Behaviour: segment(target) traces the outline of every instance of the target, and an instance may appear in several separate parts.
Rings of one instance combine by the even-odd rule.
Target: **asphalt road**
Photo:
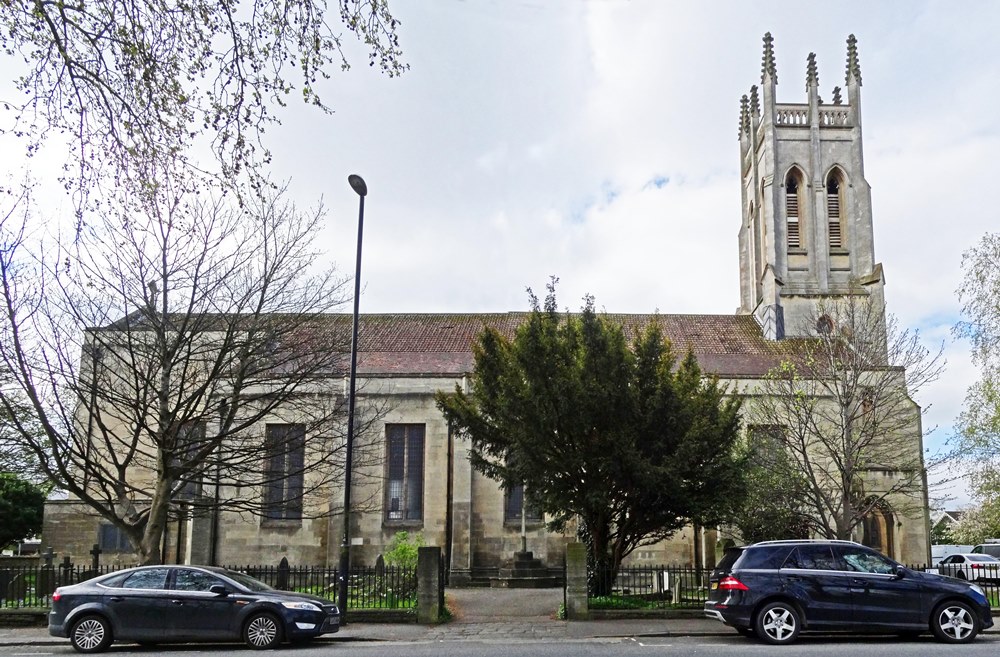
[[[979,636],[972,644],[958,646],[941,644],[927,636],[908,642],[886,637],[804,637],[792,646],[777,648],[740,637],[692,637],[591,639],[576,641],[518,641],[509,639],[452,641],[321,643],[315,645],[288,647],[267,654],[284,657],[311,657],[345,655],[356,657],[627,657],[678,655],[759,657],[788,656],[842,657],[846,652],[855,657],[922,657],[933,654],[937,657],[957,657],[996,656],[1000,650],[1000,635]],[[129,645],[115,646],[105,654],[114,657],[149,657],[153,655],[182,656],[191,655],[214,656],[259,654],[242,646],[230,645],[181,645],[142,649]],[[9,646],[3,657],[37,657],[43,655],[76,655],[67,642],[66,646]]]

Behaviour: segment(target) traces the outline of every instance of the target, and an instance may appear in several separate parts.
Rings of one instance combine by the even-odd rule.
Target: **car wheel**
[[[965,571],[958,571],[956,575],[954,576],[958,579],[963,580],[967,580],[967,578],[964,572]]]
[[[965,643],[973,640],[979,631],[979,624],[972,610],[967,604],[957,601],[949,601],[936,608],[931,619],[931,629],[939,640],[950,643]]]
[[[244,642],[251,648],[260,650],[277,648],[282,640],[282,628],[279,619],[268,613],[259,613],[250,617],[244,626],[243,633]]]
[[[75,622],[70,633],[71,644],[76,651],[83,653],[96,653],[106,650],[113,640],[112,630],[109,622],[103,616],[87,615]]]
[[[767,643],[778,645],[783,644],[788,644],[794,641],[799,633],[801,624],[798,612],[791,604],[784,602],[773,602],[763,607],[756,616],[754,629],[757,636]]]

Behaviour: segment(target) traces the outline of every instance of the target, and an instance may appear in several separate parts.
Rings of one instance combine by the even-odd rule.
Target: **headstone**
[[[288,561],[286,557],[282,557],[277,569],[277,582],[275,588],[282,590],[289,590],[289,581],[290,569]]]

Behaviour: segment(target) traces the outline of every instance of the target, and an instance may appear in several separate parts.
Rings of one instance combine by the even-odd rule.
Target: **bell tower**
[[[742,186],[742,219],[739,235],[741,301],[739,313],[752,313],[769,339],[815,335],[816,307],[824,298],[854,294],[877,295],[882,301],[884,282],[881,265],[875,263],[870,188],[864,176],[861,110],[861,75],[855,35],[847,39],[846,102],[841,87],[834,87],[829,103],[821,99],[815,53],[808,54],[805,81],[806,103],[778,103],[776,99],[777,76],[772,37],[768,32],[764,37],[761,85],[742,97],[739,128]]]

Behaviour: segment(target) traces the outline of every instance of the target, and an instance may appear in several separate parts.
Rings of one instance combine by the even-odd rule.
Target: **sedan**
[[[142,645],[173,642],[219,641],[242,641],[255,650],[275,648],[284,641],[301,642],[339,630],[340,614],[336,605],[319,597],[277,590],[245,574],[215,567],[181,566],[174,565],[132,568],[97,577],[82,583],[58,588],[53,595],[48,627],[50,635],[67,638],[78,652],[89,653],[104,651],[113,642],[137,642]]]
[[[1000,581],[1000,561],[995,557],[985,554],[978,554],[968,553],[950,555],[942,560],[938,565],[938,570],[940,574],[970,581]]]

